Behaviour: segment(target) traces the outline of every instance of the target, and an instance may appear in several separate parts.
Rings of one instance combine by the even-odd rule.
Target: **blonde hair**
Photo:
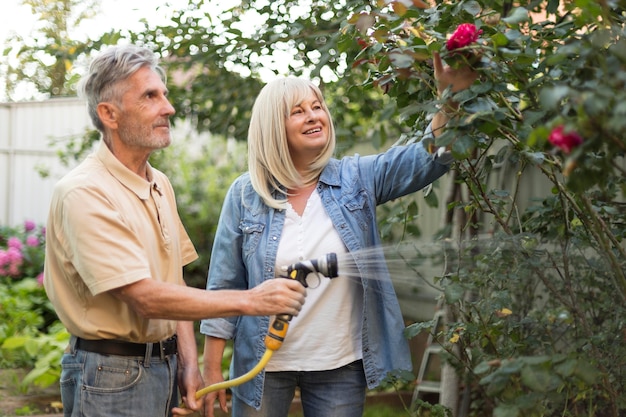
[[[248,135],[248,164],[252,186],[268,206],[279,209],[284,208],[288,189],[294,189],[315,182],[334,153],[336,140],[334,127],[331,116],[320,89],[309,80],[289,77],[275,80],[264,86],[257,97],[253,106]],[[302,174],[296,169],[290,155],[287,139],[285,122],[293,108],[309,96],[311,90],[316,96],[328,116],[329,124],[329,136],[328,141],[323,150],[310,165],[308,171]],[[276,190],[286,198],[278,199],[274,197]]]

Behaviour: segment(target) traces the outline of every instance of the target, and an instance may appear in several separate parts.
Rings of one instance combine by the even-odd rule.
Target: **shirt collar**
[[[150,190],[153,185],[158,191],[158,186],[154,182],[154,174],[150,165],[147,166],[147,176],[151,182],[149,182],[137,175],[121,163],[113,154],[105,143],[101,139],[99,147],[96,152],[96,156],[110,173],[114,177],[123,185],[137,195],[140,199],[145,200],[150,197]]]

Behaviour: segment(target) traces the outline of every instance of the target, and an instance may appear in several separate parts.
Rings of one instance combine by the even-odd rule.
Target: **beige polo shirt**
[[[87,339],[117,339],[139,343],[154,342],[168,338],[175,333],[176,321],[142,318],[128,305],[112,295],[107,291],[147,278],[184,286],[182,267],[198,258],[197,254],[179,218],[173,189],[167,177],[158,170],[148,167],[148,182],[125,167],[101,141],[99,149],[58,182],[54,188],[46,231],[46,251],[44,273],[44,287],[60,319],[71,334]]]

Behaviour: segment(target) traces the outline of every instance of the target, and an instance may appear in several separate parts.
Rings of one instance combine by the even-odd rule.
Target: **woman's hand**
[[[438,52],[434,52],[433,61],[435,78],[437,81],[437,87],[438,95],[441,97],[446,89],[451,86],[451,92],[457,92],[469,88],[477,78],[478,74],[472,67],[463,65],[455,68],[444,64]]]
[[[452,92],[457,92],[469,88],[478,77],[478,73],[469,66],[462,66],[455,68],[444,64],[438,52],[434,52],[433,63],[438,95],[441,99],[446,89],[450,88]],[[450,119],[458,109],[459,103],[449,99],[442,106],[439,112],[436,113],[432,121],[432,131],[435,138],[441,134],[443,129]],[[434,151],[434,148],[429,151]]]

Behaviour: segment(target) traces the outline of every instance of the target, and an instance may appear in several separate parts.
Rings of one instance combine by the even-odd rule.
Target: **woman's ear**
[[[109,129],[116,129],[118,123],[119,109],[114,104],[107,102],[100,102],[97,107],[97,112],[100,119],[104,126]]]

